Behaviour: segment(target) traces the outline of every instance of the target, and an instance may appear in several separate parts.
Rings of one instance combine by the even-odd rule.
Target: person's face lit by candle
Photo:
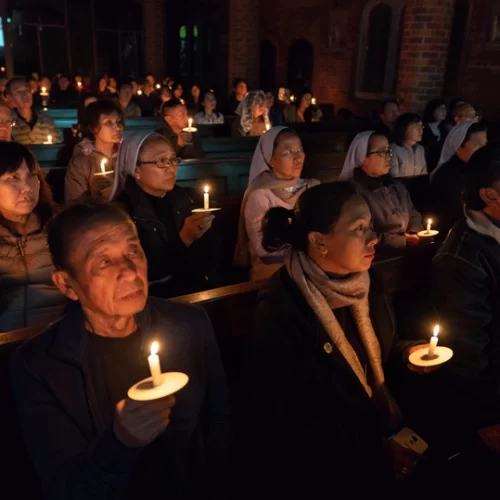
[[[161,91],[160,96],[162,102],[167,102],[171,100],[172,98],[172,94],[171,90],[167,87],[163,87]]]
[[[200,97],[201,92],[199,86],[197,85],[193,85],[191,90],[191,94],[195,102],[198,102]]]
[[[266,108],[264,102],[255,102],[253,108],[253,119],[257,119],[264,115],[265,111],[266,113]]]
[[[155,79],[153,75],[149,75],[147,76],[146,76],[145,80],[150,83],[150,84],[154,86],[155,82]]]
[[[11,141],[12,127],[12,118],[10,109],[4,102],[0,102],[0,141]]]
[[[149,97],[154,91],[154,86],[151,82],[147,81],[146,81],[143,88],[144,95],[148,96]]]
[[[134,173],[136,181],[143,191],[154,196],[162,196],[174,188],[179,164],[174,150],[168,141],[159,137],[154,137],[145,141],[139,153],[137,166]]]
[[[173,108],[168,108],[165,110],[165,114],[164,118],[166,122],[178,136],[181,133],[183,129],[188,127],[188,122],[189,118],[186,106],[180,105]]]
[[[309,93],[307,93],[302,96],[302,97],[299,104],[299,108],[303,111],[304,111],[310,107],[312,103],[312,95]]]
[[[30,169],[24,159],[20,166],[15,170],[11,172],[4,172],[0,177],[0,215],[7,220],[15,221],[31,213],[38,203],[40,190],[40,180],[34,168]]]
[[[180,83],[176,83],[178,84],[174,85],[173,90],[174,97],[180,100],[183,94],[183,87]]]
[[[266,92],[265,97],[265,105],[268,110],[270,110],[274,104],[274,96],[272,92]]]
[[[238,81],[235,86],[234,88],[235,96],[238,101],[242,101],[248,92],[247,82],[243,81]]]
[[[109,115],[100,114],[98,127],[94,132],[97,141],[107,144],[116,144],[121,142],[124,125],[120,116],[115,112]]]
[[[108,84],[110,88],[116,90],[117,86],[117,82],[115,78],[114,77],[110,77],[109,79],[109,83]]]
[[[130,83],[131,87],[132,87],[132,91],[133,95],[137,95],[137,93],[139,89],[137,82],[134,80],[133,79]]]
[[[98,87],[99,93],[103,93],[106,91],[107,87],[107,80],[104,78],[100,78],[98,83]]]
[[[211,114],[215,111],[217,103],[216,99],[213,93],[207,92],[204,96],[202,103],[206,115],[210,115]]]
[[[29,86],[26,81],[14,81],[11,85],[9,97],[12,107],[16,108],[24,116],[28,116],[31,111],[31,108],[33,104],[33,95]]]
[[[365,173],[372,177],[377,177],[385,175],[390,171],[390,162],[392,154],[390,149],[388,140],[385,136],[377,135],[372,135],[369,140],[368,153],[361,167]]]
[[[279,179],[293,179],[300,178],[304,163],[305,155],[300,138],[296,134],[283,132],[277,136],[273,153],[269,162],[274,176]]]
[[[70,83],[68,77],[63,75],[60,79],[59,77],[58,85],[59,83],[59,88],[63,91],[67,91],[69,87]]]
[[[132,97],[132,87],[129,85],[125,84],[120,86],[120,89],[118,94],[119,100],[121,104],[126,106],[130,101]]]
[[[68,237],[66,248],[66,264],[64,268],[57,271],[52,275],[56,285],[69,299],[80,302],[87,319],[99,317],[101,321],[109,317],[117,321],[129,317],[142,310],[145,306],[148,292],[147,269],[147,262],[139,240],[135,226],[129,219],[115,217],[112,219],[95,221],[87,227],[80,228]]]

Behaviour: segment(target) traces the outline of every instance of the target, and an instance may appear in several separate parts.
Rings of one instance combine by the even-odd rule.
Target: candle
[[[209,208],[209,187],[207,184],[204,188],[204,210],[208,210]]]
[[[291,103],[292,102],[295,102],[295,97],[293,94],[290,98]]]
[[[41,90],[41,91],[40,95],[46,97],[44,96],[48,96],[48,94],[46,90],[46,87],[42,87]]]
[[[158,342],[154,341],[151,345],[150,354],[148,357],[149,368],[152,376],[153,384],[156,387],[161,386],[163,381],[162,378],[161,368],[158,354],[159,346]]]
[[[266,125],[266,131],[269,131],[271,127],[271,126],[268,122]]]
[[[158,83],[156,86],[157,89],[160,89],[161,87],[160,83],[159,85]]]
[[[316,102],[316,98],[313,97],[311,101],[312,105],[316,105],[317,101]]]
[[[141,94],[142,96],[142,90],[138,90],[137,94],[140,96]]]
[[[435,355],[435,350],[438,343],[438,336],[440,328],[437,324],[434,328],[433,336],[431,337],[429,346],[428,355],[430,357],[434,357]]]
[[[77,82],[78,89],[81,90],[82,86],[82,82]]]
[[[427,228],[426,232],[429,233],[430,233],[431,229],[432,221],[432,219],[428,219],[427,224]]]
[[[107,162],[106,158],[105,160],[104,158],[101,162],[100,166],[101,170],[101,172],[104,176],[106,173],[106,171],[105,166]]]
[[[193,119],[191,118],[189,118],[188,123],[189,124],[188,127],[190,133],[192,131],[192,127]]]
[[[44,142],[44,144],[52,144],[52,136],[49,134],[47,137],[47,141]]]

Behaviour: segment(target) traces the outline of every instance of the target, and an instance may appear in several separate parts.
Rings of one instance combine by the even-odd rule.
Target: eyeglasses
[[[11,126],[15,125],[15,122],[12,120],[10,120],[0,119],[0,126]]]
[[[300,149],[295,151],[291,150],[288,150],[281,153],[281,156],[284,158],[291,159],[300,158],[304,156],[305,154],[303,149]]]
[[[177,169],[182,160],[182,159],[178,157],[174,157],[170,158],[163,157],[153,161],[146,161],[138,162],[138,165],[154,165],[158,168],[163,169]]]
[[[391,148],[387,148],[385,149],[381,149],[377,151],[368,152],[367,155],[368,156],[375,154],[379,155],[379,156],[384,158],[387,157],[392,157],[392,155],[393,153]]]

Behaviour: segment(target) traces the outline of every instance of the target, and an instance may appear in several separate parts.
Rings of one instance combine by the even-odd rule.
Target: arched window
[[[404,6],[404,0],[372,0],[366,5],[362,16],[356,80],[356,98],[380,99],[393,97],[395,93],[402,27],[402,22]]]
[[[311,88],[312,84],[314,50],[312,45],[307,40],[299,39],[294,42],[290,47],[288,53],[288,86],[292,91],[294,93],[299,93],[307,88]]]

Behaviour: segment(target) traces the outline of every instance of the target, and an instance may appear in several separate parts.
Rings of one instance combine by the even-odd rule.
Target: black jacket
[[[467,164],[463,161],[455,154],[452,158],[442,165],[431,177],[431,187],[435,210],[438,221],[440,231],[446,234],[457,221],[463,217],[464,212],[462,196],[465,185],[467,172]]]
[[[92,351],[82,309],[76,302],[61,320],[21,347],[13,357],[11,365],[12,384],[26,446],[40,476],[46,497],[51,500],[102,500],[135,499],[165,495],[170,499],[210,498],[224,470],[230,443],[230,412],[227,388],[218,350],[211,325],[204,311],[197,307],[150,298],[145,308],[137,317],[145,360],[152,340],[158,340],[164,348],[160,352],[162,372],[179,371],[189,375],[189,384],[176,394],[176,405],[172,410],[170,426],[152,444],[144,448],[128,448],[117,440],[112,430],[113,415],[109,406],[101,367]]]
[[[178,144],[178,137],[169,125],[167,123],[165,126],[157,130],[156,132],[166,138],[170,143],[176,152],[177,156],[183,159],[199,159],[204,157],[204,153],[202,148],[201,139],[198,133],[196,132],[191,133],[192,140],[192,144],[186,145],[181,148]]]
[[[476,427],[500,422],[499,400],[496,392],[500,379],[500,248],[497,242],[491,237],[479,234],[467,225],[463,217],[452,229],[433,260],[433,269],[432,276],[434,304],[439,314],[443,330],[441,337],[443,344],[454,348],[454,356],[445,368],[445,373],[458,382],[462,412],[472,408],[469,423]]]
[[[185,220],[197,206],[191,197],[185,189],[176,185],[173,190],[165,195],[168,199],[171,212],[167,214],[156,214],[147,196],[141,189],[133,178],[128,176],[124,190],[116,200],[123,205],[136,224],[140,240],[148,261],[148,278],[150,282],[150,292],[151,296],[171,297],[193,293],[220,286],[219,276],[216,270],[218,252],[214,235],[210,229],[200,240],[194,242],[190,247],[186,247],[179,236]],[[167,226],[163,221],[169,216],[171,225]]]
[[[373,492],[382,491],[383,473],[382,427],[378,412],[354,373],[337,349],[284,267],[273,278],[273,290],[264,295],[256,311],[255,327],[244,352],[245,403],[250,421],[244,432],[248,440],[246,454],[255,488],[263,487],[270,499],[275,493],[277,498],[327,498],[334,491],[340,492],[365,487]],[[373,325],[379,337],[384,360],[398,360],[400,352],[396,354],[396,333],[390,303],[373,278],[369,299]],[[360,477],[364,483],[358,485]]]

